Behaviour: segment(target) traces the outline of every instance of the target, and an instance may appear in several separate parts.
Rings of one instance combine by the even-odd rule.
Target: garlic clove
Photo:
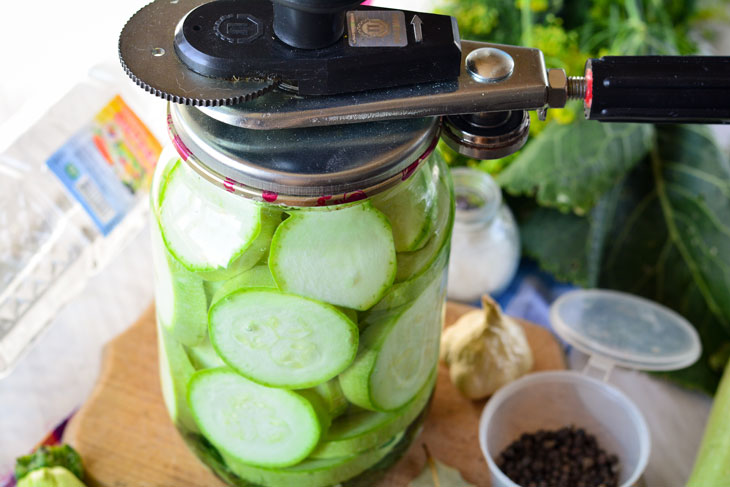
[[[449,367],[449,372],[452,383],[467,397],[475,399],[491,395],[500,387],[522,376],[531,370],[534,362],[523,328],[518,322],[503,314],[498,304],[490,297],[485,295],[481,298],[484,309],[471,311],[459,318],[456,323],[443,332],[441,342],[441,358]]]

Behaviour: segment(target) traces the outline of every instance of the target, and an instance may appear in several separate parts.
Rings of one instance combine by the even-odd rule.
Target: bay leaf
[[[475,487],[472,485],[463,480],[460,473],[457,469],[447,466],[432,457],[426,446],[424,445],[427,461],[423,471],[413,480],[409,483],[409,487]]]

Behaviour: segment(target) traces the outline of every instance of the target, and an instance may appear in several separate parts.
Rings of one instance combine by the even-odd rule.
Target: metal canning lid
[[[216,120],[194,107],[175,104],[168,104],[168,131],[178,152],[200,175],[228,191],[254,199],[290,206],[324,206],[363,199],[386,189],[409,177],[435,147],[440,129],[439,119],[435,117],[295,129],[265,130],[244,129]]]
[[[563,295],[551,306],[550,319],[557,334],[569,343],[585,353],[608,360],[615,364],[638,370],[676,370],[693,364],[701,355],[701,344],[698,333],[687,320],[675,312],[655,302],[630,294],[607,290],[594,289],[572,291]]]

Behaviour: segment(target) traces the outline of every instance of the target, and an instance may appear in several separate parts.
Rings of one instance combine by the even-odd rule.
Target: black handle
[[[585,99],[586,117],[593,120],[662,123],[730,123],[730,57],[690,56],[611,56],[598,59],[590,59],[586,65],[586,95]]]

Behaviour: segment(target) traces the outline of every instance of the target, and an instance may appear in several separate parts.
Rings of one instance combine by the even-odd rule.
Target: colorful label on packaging
[[[47,160],[47,165],[62,183],[87,212],[103,235],[107,235],[124,217],[134,204],[137,191],[148,187],[162,147],[146,126],[126,104],[120,96],[116,96],[94,117],[93,121],[75,134]]]

